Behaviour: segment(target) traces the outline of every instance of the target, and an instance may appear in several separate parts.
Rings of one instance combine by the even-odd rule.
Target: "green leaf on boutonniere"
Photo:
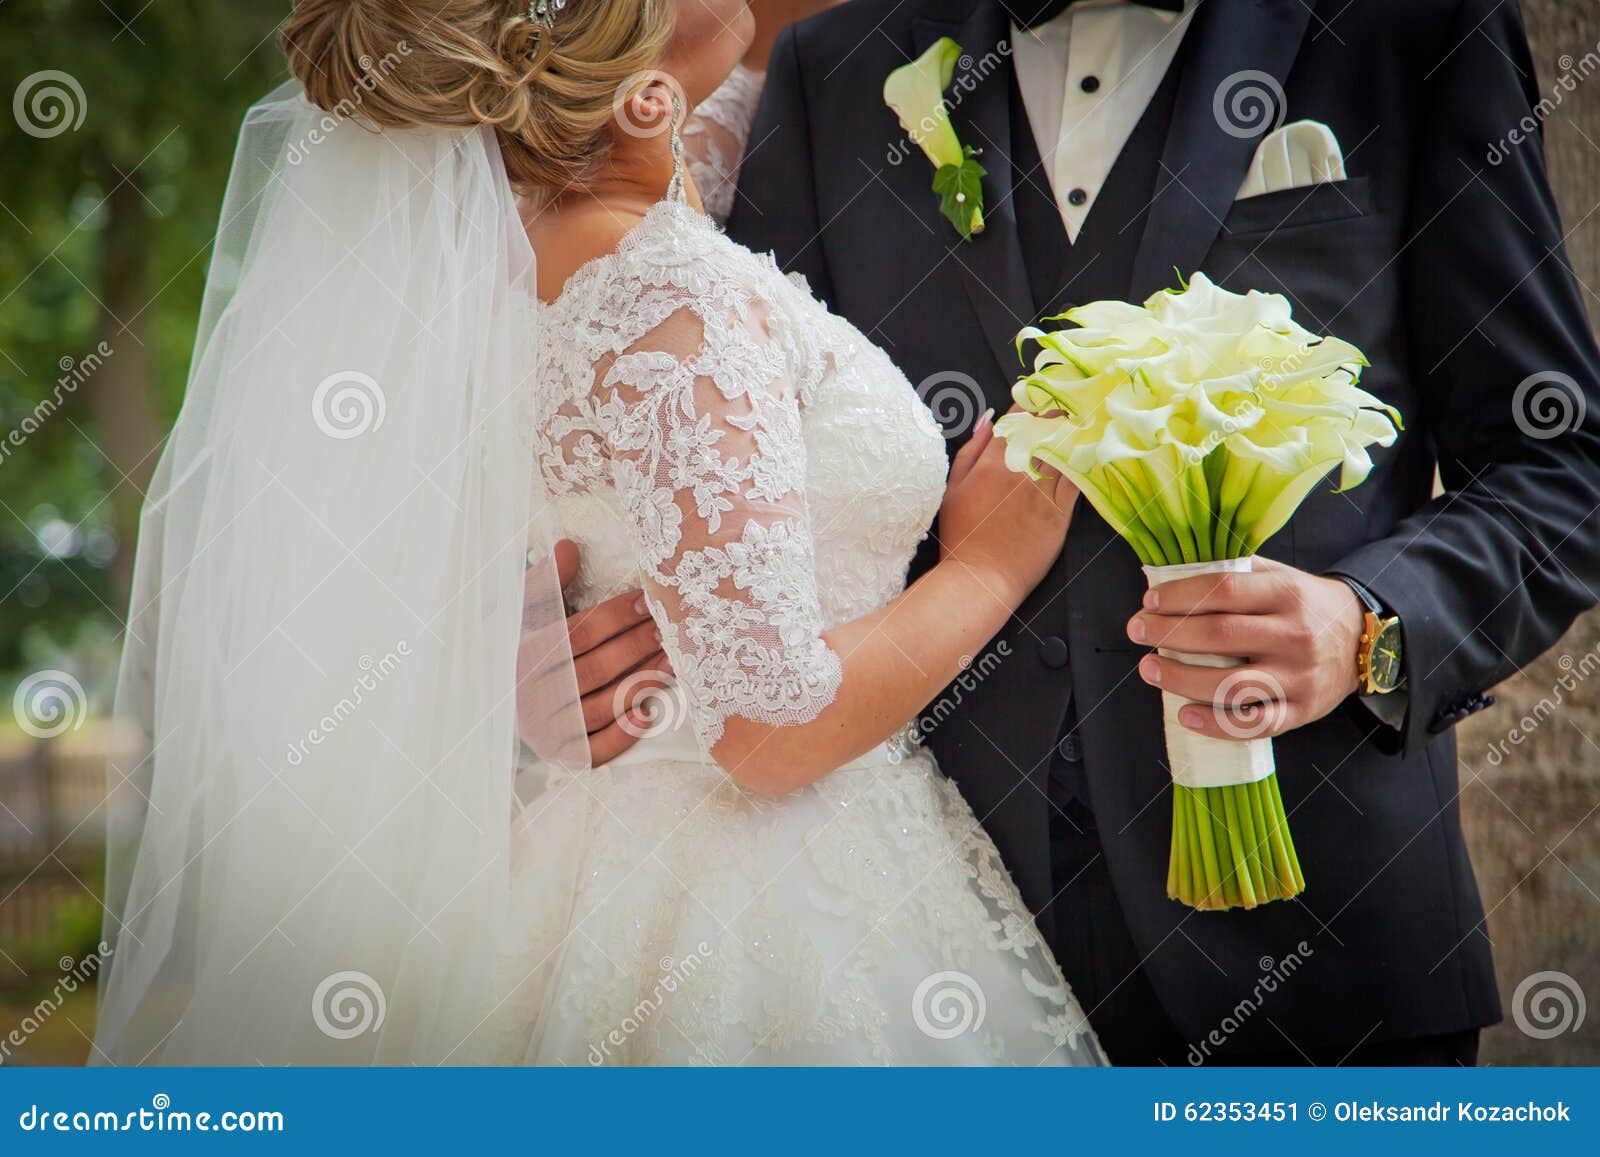
[[[940,198],[940,212],[953,224],[965,241],[984,231],[983,204],[981,179],[987,172],[976,159],[974,150],[966,146],[961,164],[946,164],[936,170],[931,188]]]

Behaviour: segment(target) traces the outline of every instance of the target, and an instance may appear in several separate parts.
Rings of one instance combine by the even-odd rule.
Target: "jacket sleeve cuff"
[[[1403,687],[1384,694],[1361,694],[1356,697],[1370,714],[1396,731],[1403,727],[1409,692]],[[1375,613],[1390,613],[1386,604],[1361,583],[1347,575],[1331,572],[1329,576],[1343,580],[1353,589],[1367,609]]]
[[[1408,561],[1402,545],[1385,540],[1363,546],[1330,568],[1329,574],[1356,583],[1372,595],[1390,614],[1400,617],[1405,690],[1386,696],[1362,696],[1362,700],[1372,713],[1399,732],[1399,750],[1407,753],[1426,744],[1433,737],[1429,727],[1438,713],[1436,683],[1448,663],[1441,663],[1449,647],[1439,645],[1427,593],[1437,581],[1437,577],[1423,572]],[[1370,699],[1384,700],[1381,706]]]

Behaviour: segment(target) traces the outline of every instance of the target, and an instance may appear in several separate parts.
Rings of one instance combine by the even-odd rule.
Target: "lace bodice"
[[[686,205],[663,202],[624,238],[618,249],[579,268],[555,302],[539,308],[537,456],[563,535],[581,543],[584,563],[569,597],[581,607],[641,585],[660,629],[700,745],[709,751],[731,714],[778,725],[811,721],[832,700],[841,678],[840,660],[823,639],[824,630],[880,608],[902,590],[908,565],[939,504],[947,465],[940,430],[912,387],[883,352],[811,296],[801,279],[784,277],[771,259],[742,249]]]
[[[682,129],[687,164],[708,214],[719,222],[726,222],[733,206],[739,170],[763,86],[764,75],[737,64],[724,83],[695,108]]]

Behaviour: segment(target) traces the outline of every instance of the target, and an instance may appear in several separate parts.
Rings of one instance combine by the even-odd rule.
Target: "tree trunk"
[[[127,608],[140,509],[161,441],[153,379],[152,352],[146,340],[149,309],[148,272],[153,235],[149,215],[137,173],[125,180],[114,170],[106,178],[113,189],[105,203],[106,221],[102,240],[101,313],[98,330],[99,349],[112,351],[86,382],[90,410],[94,417],[96,444],[104,459],[118,547],[112,566],[114,610],[120,618]]]
[[[1507,1020],[1484,1037],[1483,1060],[1495,1064],[1600,1064],[1600,614],[1585,615],[1553,650],[1496,690],[1499,704],[1459,728],[1463,815],[1488,916]],[[1544,125],[1549,168],[1567,230],[1570,255],[1593,319],[1600,318],[1600,74],[1578,70],[1586,54],[1600,51],[1600,10],[1569,0],[1522,0],[1543,95],[1563,100]],[[1571,94],[1557,90],[1556,81],[1569,72],[1578,85]],[[1600,535],[1599,515],[1578,533]],[[1600,422],[1600,413],[1590,413],[1586,422]]]

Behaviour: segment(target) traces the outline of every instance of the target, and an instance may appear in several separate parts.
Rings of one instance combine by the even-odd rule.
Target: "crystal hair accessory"
[[[527,10],[527,16],[529,20],[548,30],[552,27],[557,14],[565,8],[567,0],[532,0]]]

